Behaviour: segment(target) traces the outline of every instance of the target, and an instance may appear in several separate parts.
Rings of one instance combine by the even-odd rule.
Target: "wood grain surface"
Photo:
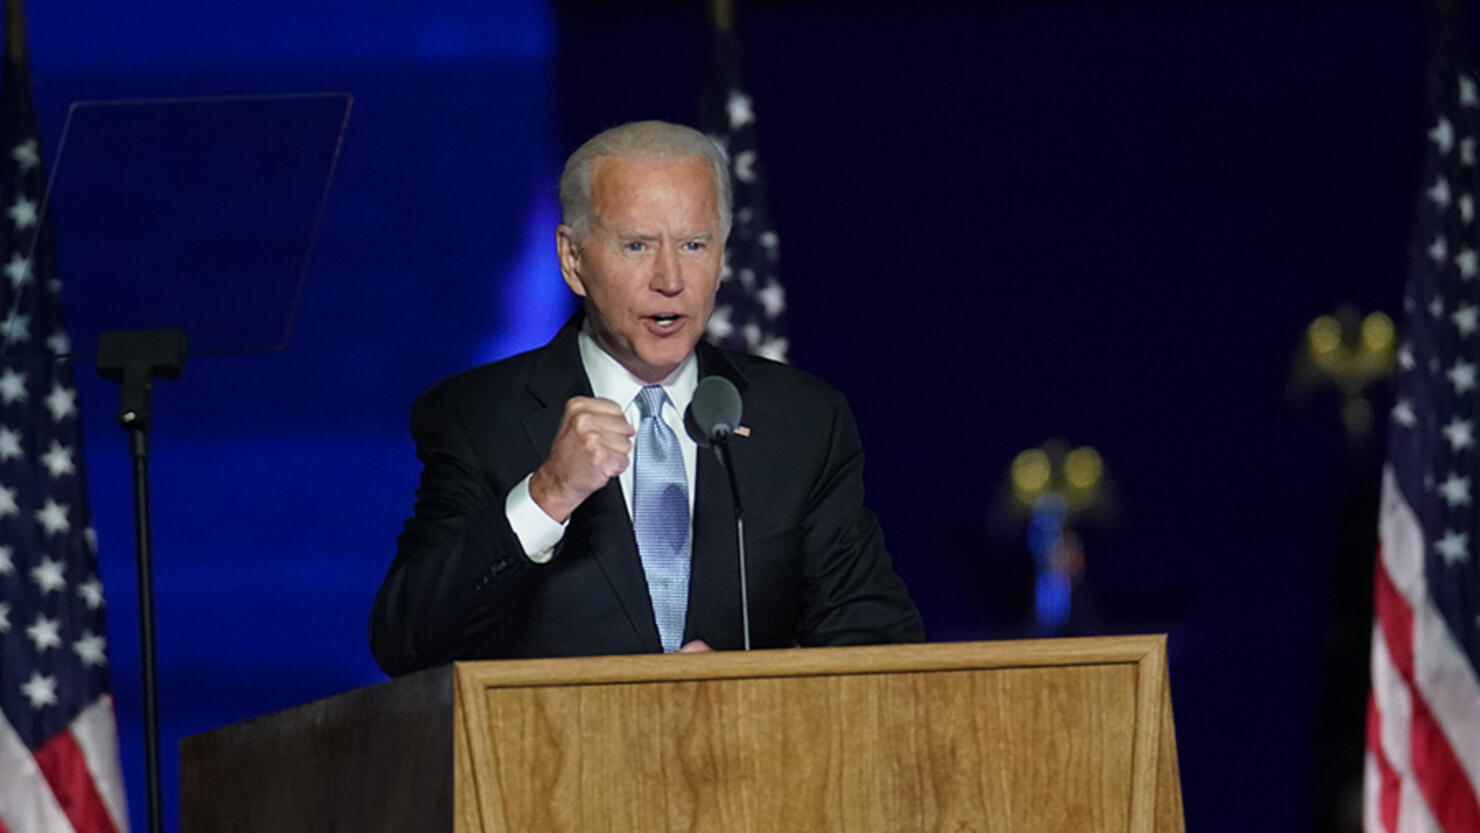
[[[475,830],[494,831],[1007,831],[1126,831],[1170,833],[1181,830],[1180,799],[1157,797],[1178,788],[1161,636],[1003,643],[975,643],[467,664],[458,666],[459,716],[466,743],[459,745],[459,768],[476,783],[480,821]]]

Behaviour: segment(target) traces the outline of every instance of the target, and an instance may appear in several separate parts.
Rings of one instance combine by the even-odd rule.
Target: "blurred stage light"
[[[1319,356],[1331,354],[1341,345],[1341,327],[1335,317],[1328,315],[1322,315],[1311,322],[1308,328],[1307,338],[1312,354]]]
[[[1379,310],[1362,316],[1353,305],[1344,304],[1333,313],[1316,317],[1307,327],[1303,346],[1295,360],[1291,378],[1291,391],[1298,404],[1323,388],[1334,388],[1338,395],[1341,420],[1349,435],[1355,440],[1369,437],[1374,423],[1371,388],[1393,373],[1396,356],[1396,335],[1392,318]]]
[[[1044,450],[1036,448],[1024,451],[1017,455],[1012,464],[1011,472],[1014,488],[1020,498],[1029,501],[1048,485],[1051,475],[1051,468],[1048,455]]]
[[[1065,478],[1071,487],[1077,489],[1090,489],[1098,484],[1103,470],[1103,463],[1099,454],[1094,448],[1086,446],[1072,450],[1066,457],[1064,466]]]
[[[1394,337],[1394,326],[1390,317],[1380,311],[1368,314],[1362,324],[1362,340],[1365,347],[1373,351],[1384,351],[1391,348]]]

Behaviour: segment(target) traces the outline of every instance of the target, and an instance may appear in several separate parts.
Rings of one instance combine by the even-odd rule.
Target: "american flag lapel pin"
[[[751,433],[749,426],[740,425],[735,428],[733,432],[734,435],[740,437],[749,437]]]

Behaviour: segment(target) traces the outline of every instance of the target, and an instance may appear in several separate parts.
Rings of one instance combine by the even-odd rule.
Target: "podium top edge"
[[[544,659],[469,661],[454,664],[459,687],[490,688],[836,675],[1142,663],[1149,659],[1165,662],[1166,634],[1144,635],[1001,641],[908,644],[676,654],[654,654]]]

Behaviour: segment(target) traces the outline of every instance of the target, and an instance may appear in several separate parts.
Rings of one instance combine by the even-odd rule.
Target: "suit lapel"
[[[573,513],[563,542],[584,541],[586,553],[595,558],[611,589],[617,597],[638,640],[648,652],[662,650],[632,525],[618,481],[614,479],[594,493]],[[566,400],[574,396],[592,396],[592,389],[581,362],[577,338],[583,316],[577,312],[542,352],[528,388],[536,406],[523,418],[524,432],[535,450],[537,460],[543,461],[550,450],[563,417]]]

